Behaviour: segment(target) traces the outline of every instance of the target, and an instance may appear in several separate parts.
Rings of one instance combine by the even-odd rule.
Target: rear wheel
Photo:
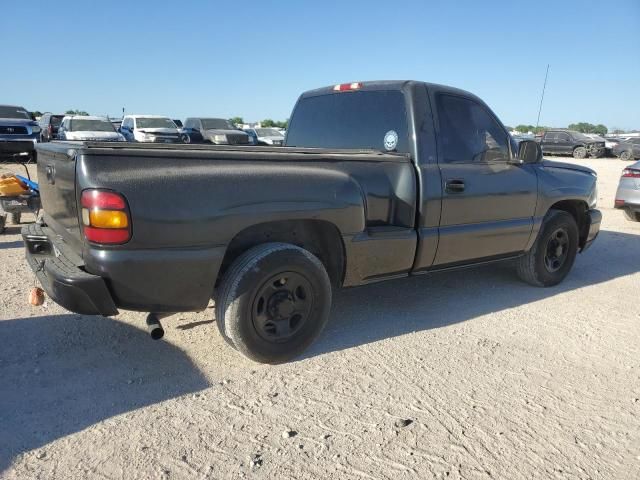
[[[633,160],[632,152],[630,151],[623,151],[620,155],[620,159],[624,161],[629,161]]]
[[[331,304],[331,287],[328,275],[322,263],[311,253],[294,245],[282,243],[269,243],[254,247],[242,255],[232,264],[224,275],[216,295],[216,320],[220,332],[228,343],[250,359],[264,363],[281,363],[298,355],[314,341],[327,323]]]
[[[530,251],[518,260],[518,274],[522,280],[536,286],[546,287],[556,285],[564,279],[572,268],[578,250],[578,228],[575,220],[572,215],[564,211],[551,209],[546,216],[536,241]]]
[[[576,147],[573,151],[573,157],[577,159],[582,159],[586,158],[587,154],[587,151],[585,147]]]

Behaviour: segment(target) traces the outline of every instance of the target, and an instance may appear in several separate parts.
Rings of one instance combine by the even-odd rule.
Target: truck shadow
[[[0,376],[2,384],[0,396],[0,476],[16,456],[42,446],[54,440],[84,429],[102,420],[149,405],[207,388],[210,383],[183,351],[167,342],[150,342],[146,332],[113,319],[66,314],[6,320],[0,321]]]
[[[547,288],[533,287],[519,280],[512,261],[470,269],[431,274],[343,290],[335,295],[330,322],[322,336],[306,353],[303,358],[307,358],[417,331],[432,329],[470,320],[480,316],[533,302],[567,292],[632,274],[640,271],[640,235],[607,231],[601,231],[597,240],[587,252],[579,255],[569,276],[558,286]]]

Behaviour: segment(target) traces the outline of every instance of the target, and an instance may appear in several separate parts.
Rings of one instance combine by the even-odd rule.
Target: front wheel
[[[316,339],[327,323],[331,304],[331,286],[326,270],[316,256],[301,248],[287,243],[269,243],[254,247],[243,254],[232,264],[224,275],[215,298],[217,324],[221,334],[229,344],[254,361],[271,364],[284,362],[300,354]]]
[[[632,152],[630,151],[623,151],[620,155],[620,159],[624,161],[632,161],[633,159]]]
[[[574,217],[565,211],[552,209],[545,217],[536,241],[530,251],[519,259],[517,269],[519,277],[526,282],[535,286],[547,287],[556,285],[563,281],[573,266],[578,248],[578,228]]]
[[[573,157],[577,159],[582,159],[586,158],[587,154],[587,151],[585,147],[576,147],[573,151]]]

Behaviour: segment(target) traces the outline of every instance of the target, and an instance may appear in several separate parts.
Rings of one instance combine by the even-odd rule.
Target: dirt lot
[[[640,224],[627,221],[611,207],[623,162],[615,159],[581,160],[599,172],[599,206],[604,212],[603,231],[593,247],[578,258],[572,274],[561,286],[541,290],[519,282],[509,264],[403,280],[338,292],[330,324],[320,340],[299,361],[275,367],[254,364],[229,349],[217,333],[212,311],[178,315],[166,320],[164,341],[152,342],[144,329],[144,314],[126,312],[114,318],[86,317],[70,313],[49,301],[40,309],[27,305],[27,294],[35,279],[24,262],[18,227],[10,227],[0,241],[0,478],[9,479],[293,478],[374,479],[401,478],[496,479],[640,479]]]

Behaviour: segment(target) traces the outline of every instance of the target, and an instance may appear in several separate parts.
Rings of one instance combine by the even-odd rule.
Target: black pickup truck
[[[286,361],[304,350],[318,335],[329,318],[332,289],[506,259],[515,259],[520,278],[542,288],[560,283],[571,269],[577,252],[587,249],[598,233],[602,214],[596,209],[596,175],[592,170],[576,165],[544,161],[538,143],[523,140],[517,147],[499,120],[482,100],[462,90],[415,81],[347,83],[308,92],[300,96],[291,118],[285,148],[61,142],[39,145],[38,173],[44,210],[43,221],[23,228],[27,259],[49,296],[69,310],[85,314],[116,315],[119,309],[151,312],[146,319],[153,336],[162,336],[158,319],[171,312],[204,310],[212,297],[215,301],[217,325],[227,342],[251,359],[271,363]]]

